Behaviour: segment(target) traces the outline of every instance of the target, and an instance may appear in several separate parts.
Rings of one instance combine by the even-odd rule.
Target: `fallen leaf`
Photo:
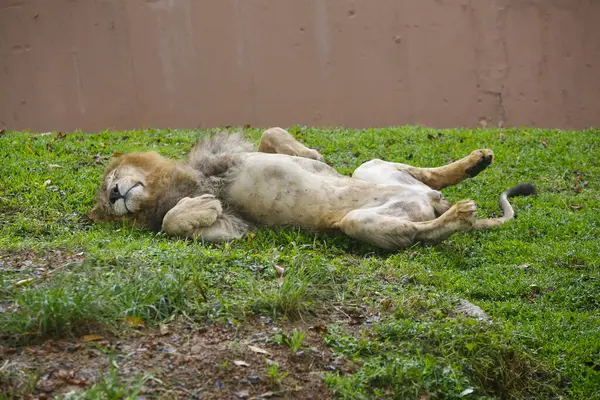
[[[159,329],[161,335],[166,335],[170,333],[168,325],[164,324],[160,324]]]
[[[89,334],[81,337],[81,339],[85,342],[91,342],[98,341],[106,339],[105,338],[97,334]]]
[[[43,184],[43,187],[46,187],[51,184],[51,180],[50,179],[46,180]]]
[[[25,144],[27,150],[31,153],[33,153],[32,149],[30,148],[28,144]]]
[[[320,334],[328,333],[328,327],[323,325],[317,325],[310,328],[310,329],[315,331],[316,332]]]
[[[252,399],[256,399],[269,398],[274,396],[274,392],[266,392],[264,393],[252,398]]]
[[[278,366],[279,364],[275,361],[270,359],[266,359],[266,364],[270,366],[276,365]]]
[[[393,304],[392,300],[390,298],[386,298],[382,300],[380,304],[381,304],[381,306],[384,311],[390,309]]]
[[[474,389],[472,388],[468,388],[464,390],[460,393],[461,398],[463,396],[465,396],[474,392]]]
[[[247,390],[243,390],[241,391],[232,393],[237,397],[243,399],[248,397],[249,395],[249,391]]]
[[[71,371],[63,369],[59,369],[55,374],[54,376],[59,379],[65,380],[73,377],[74,375],[74,371],[71,370]]]
[[[249,345],[248,348],[252,351],[256,353],[268,355],[272,354],[271,353],[259,347],[251,345]]]
[[[519,268],[524,270],[530,267],[530,265],[528,264],[522,264],[518,266]]]
[[[548,148],[548,144],[547,142],[543,140],[542,142],[541,140],[541,144],[546,148]]]
[[[0,137],[2,137],[6,132],[6,128],[5,130],[4,128],[0,130]]]
[[[573,211],[577,211],[583,209],[583,206],[581,205],[571,205],[570,207]]]
[[[78,386],[85,386],[88,384],[88,380],[85,378],[70,378],[72,379],[67,379],[67,383]]]
[[[27,285],[35,280],[35,278],[27,278],[29,279],[24,279],[19,281],[15,283],[15,286],[20,287],[18,286],[23,286]]]
[[[242,366],[247,367],[251,365],[246,362],[242,360],[236,360],[232,362],[237,366]]]
[[[249,232],[247,238],[247,242],[250,243],[256,236],[256,234],[252,232]]]
[[[49,164],[48,166],[51,168],[62,168],[62,166],[57,164]]]
[[[136,316],[129,316],[125,317],[125,322],[130,326],[136,328],[145,328],[146,326],[142,319],[140,317]]]

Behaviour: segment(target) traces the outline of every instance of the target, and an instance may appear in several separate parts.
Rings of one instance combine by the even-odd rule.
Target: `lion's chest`
[[[331,207],[331,200],[336,188],[326,186],[325,181],[332,178],[308,171],[290,157],[286,156],[267,154],[249,156],[239,174],[229,187],[227,191],[228,202],[238,210],[257,222],[266,225],[277,225],[292,224],[309,228],[325,228],[324,221],[335,207]]]

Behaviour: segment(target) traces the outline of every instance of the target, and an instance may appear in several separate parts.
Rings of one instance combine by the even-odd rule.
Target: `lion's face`
[[[104,178],[102,188],[104,192],[101,197],[107,201],[106,205],[110,214],[119,217],[136,213],[147,196],[145,187],[146,183],[146,174],[141,168],[131,165],[123,165],[113,170]]]
[[[169,164],[168,160],[155,153],[133,153],[121,157],[109,165],[105,170],[101,184],[96,195],[96,204],[88,215],[93,221],[104,221],[119,220],[125,218],[133,218],[147,206],[150,199],[151,186],[155,185],[155,172]]]

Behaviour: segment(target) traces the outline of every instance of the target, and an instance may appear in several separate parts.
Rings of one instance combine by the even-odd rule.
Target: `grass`
[[[539,196],[512,200],[519,217],[500,229],[472,234],[458,234],[436,247],[416,246],[403,252],[385,253],[346,238],[310,234],[291,229],[259,230],[242,240],[216,245],[174,239],[118,224],[94,225],[86,219],[103,167],[114,153],[149,149],[181,159],[203,132],[168,130],[37,135],[10,131],[0,137],[0,313],[1,339],[5,344],[23,346],[49,338],[71,338],[90,333],[128,335],[127,319],[138,318],[151,328],[178,315],[196,322],[241,325],[259,315],[281,320],[305,320],[314,325],[328,325],[323,339],[329,348],[347,363],[326,374],[326,383],[334,395],[344,398],[572,398],[583,399],[600,398],[600,185],[599,130],[568,132],[531,129],[477,130],[435,130],[413,127],[362,130],[291,128],[291,132],[310,147],[316,148],[341,172],[347,174],[363,162],[376,157],[424,166],[436,166],[461,157],[476,148],[491,147],[497,156],[494,165],[474,179],[443,191],[452,202],[468,197],[477,201],[481,216],[498,215],[497,196],[509,186],[528,180],[538,184]],[[90,397],[107,398],[125,396],[114,371],[90,390]],[[482,307],[494,322],[490,323],[459,316],[454,311],[457,300],[466,299]],[[79,257],[64,263],[50,257],[56,251]],[[283,284],[279,283],[274,270],[275,264],[286,268]],[[261,132],[247,128],[246,135],[256,140]],[[302,346],[298,336],[289,347]],[[8,374],[0,375],[0,387]]]

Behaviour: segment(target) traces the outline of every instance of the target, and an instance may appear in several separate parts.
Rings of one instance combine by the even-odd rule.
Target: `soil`
[[[90,388],[99,383],[110,382],[111,370],[118,388],[133,388],[142,383],[137,399],[155,398],[168,399],[260,399],[265,398],[328,399],[332,396],[323,383],[326,372],[352,373],[356,366],[346,358],[333,355],[323,343],[323,337],[327,332],[326,324],[335,321],[344,323],[351,331],[364,323],[362,312],[356,318],[345,312],[339,311],[310,322],[276,322],[265,316],[250,319],[236,326],[230,323],[215,323],[208,325],[197,325],[181,317],[158,327],[147,328],[141,320],[134,318],[124,321],[124,328],[118,336],[112,336],[101,330],[81,337],[47,340],[24,346],[14,347],[0,341],[0,398],[47,399]],[[29,284],[30,280],[51,279],[53,273],[83,260],[84,253],[70,253],[53,250],[43,254],[26,251],[0,252],[0,272],[6,273],[11,285]],[[301,350],[293,354],[289,346],[281,341],[281,336],[289,335],[294,328],[306,333]],[[0,303],[0,312],[12,312],[11,306]],[[277,365],[278,375],[273,377],[273,365]]]
[[[38,345],[19,348],[0,347],[0,359],[6,360],[0,364],[0,393],[31,391],[26,398],[44,399],[91,387],[110,371],[111,363],[116,366],[120,380],[133,388],[142,375],[146,377],[139,393],[142,399],[158,397],[170,399],[187,398],[203,399],[260,398],[281,398],[326,399],[331,397],[324,385],[323,373],[330,371],[341,370],[345,360],[335,359],[325,347],[321,335],[326,328],[287,324],[284,328],[263,317],[241,327],[235,327],[219,324],[197,328],[180,320],[154,329],[130,330],[125,337],[106,338],[100,335],[86,335],[76,340],[62,341],[50,340]],[[288,345],[273,343],[271,339],[279,332],[288,334],[293,328],[302,329],[306,334],[301,351],[293,355]],[[273,364],[277,364],[280,375],[286,374],[280,381],[269,376],[268,371]]]

